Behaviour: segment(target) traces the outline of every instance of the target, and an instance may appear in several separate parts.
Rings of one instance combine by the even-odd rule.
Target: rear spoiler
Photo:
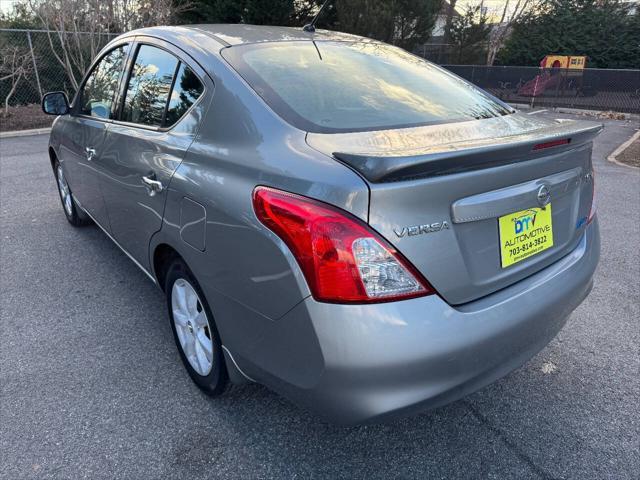
[[[560,122],[550,127],[497,138],[484,138],[438,145],[426,148],[422,152],[414,150],[408,155],[402,155],[402,152],[391,152],[385,156],[378,154],[350,153],[337,151],[332,154],[338,160],[360,173],[364,178],[373,183],[397,181],[458,173],[516,163],[577,148],[590,142],[602,131],[604,125],[591,122]]]

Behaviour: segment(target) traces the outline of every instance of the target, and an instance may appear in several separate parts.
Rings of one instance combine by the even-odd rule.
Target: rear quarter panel
[[[255,216],[252,204],[252,192],[257,185],[265,185],[309,196],[339,206],[366,221],[368,211],[369,191],[363,180],[347,167],[312,149],[305,142],[305,132],[294,129],[279,119],[221,60],[206,67],[213,75],[215,90],[197,137],[172,179],[169,187],[162,230],[153,237],[150,251],[152,256],[157,245],[167,243],[178,251],[197,277],[208,299],[224,344],[240,355],[252,356],[252,345],[259,343],[265,329],[310,294],[295,260],[283,242],[261,224]],[[185,242],[181,232],[185,227],[183,204],[185,198],[204,206],[205,218],[198,222],[204,226],[204,248],[197,248]]]

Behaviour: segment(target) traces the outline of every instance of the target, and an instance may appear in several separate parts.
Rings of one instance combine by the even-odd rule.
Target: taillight
[[[566,139],[562,139],[541,143],[534,145],[533,150],[538,150],[555,147],[557,146],[566,145],[570,143],[572,139],[568,138]]]
[[[587,224],[591,223],[593,220],[595,216],[596,212],[596,201],[595,178],[595,172],[593,169],[591,172],[592,200],[589,215],[587,220]]]
[[[411,298],[435,293],[432,288],[406,259],[366,224],[348,213],[330,205],[298,195],[266,187],[256,187],[253,196],[253,204],[257,218],[284,241],[300,265],[314,298],[319,301],[335,303],[371,303]]]

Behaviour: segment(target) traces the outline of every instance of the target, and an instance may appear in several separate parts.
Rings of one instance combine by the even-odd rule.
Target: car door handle
[[[150,175],[142,177],[142,183],[148,187],[149,195],[153,197],[156,193],[160,193],[163,189],[163,185],[160,181],[156,180],[155,174],[150,174]]]
[[[86,156],[88,161],[92,161],[96,154],[96,150],[93,148],[87,147],[85,148]]]

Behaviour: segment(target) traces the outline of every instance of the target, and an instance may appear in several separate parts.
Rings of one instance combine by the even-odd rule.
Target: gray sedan
[[[61,91],[45,95],[43,110],[57,116],[50,136],[49,155],[67,220],[75,227],[95,223],[165,292],[170,322],[184,366],[195,383],[212,397],[223,393],[229,383],[258,382],[340,424],[376,421],[449,403],[495,380],[522,364],[550,341],[589,292],[600,253],[590,149],[602,126],[584,121],[562,121],[521,114],[499,100],[441,68],[394,47],[373,40],[334,32],[244,25],[203,25],[184,27],[157,27],[129,32],[112,41],[95,59],[71,104]]]

